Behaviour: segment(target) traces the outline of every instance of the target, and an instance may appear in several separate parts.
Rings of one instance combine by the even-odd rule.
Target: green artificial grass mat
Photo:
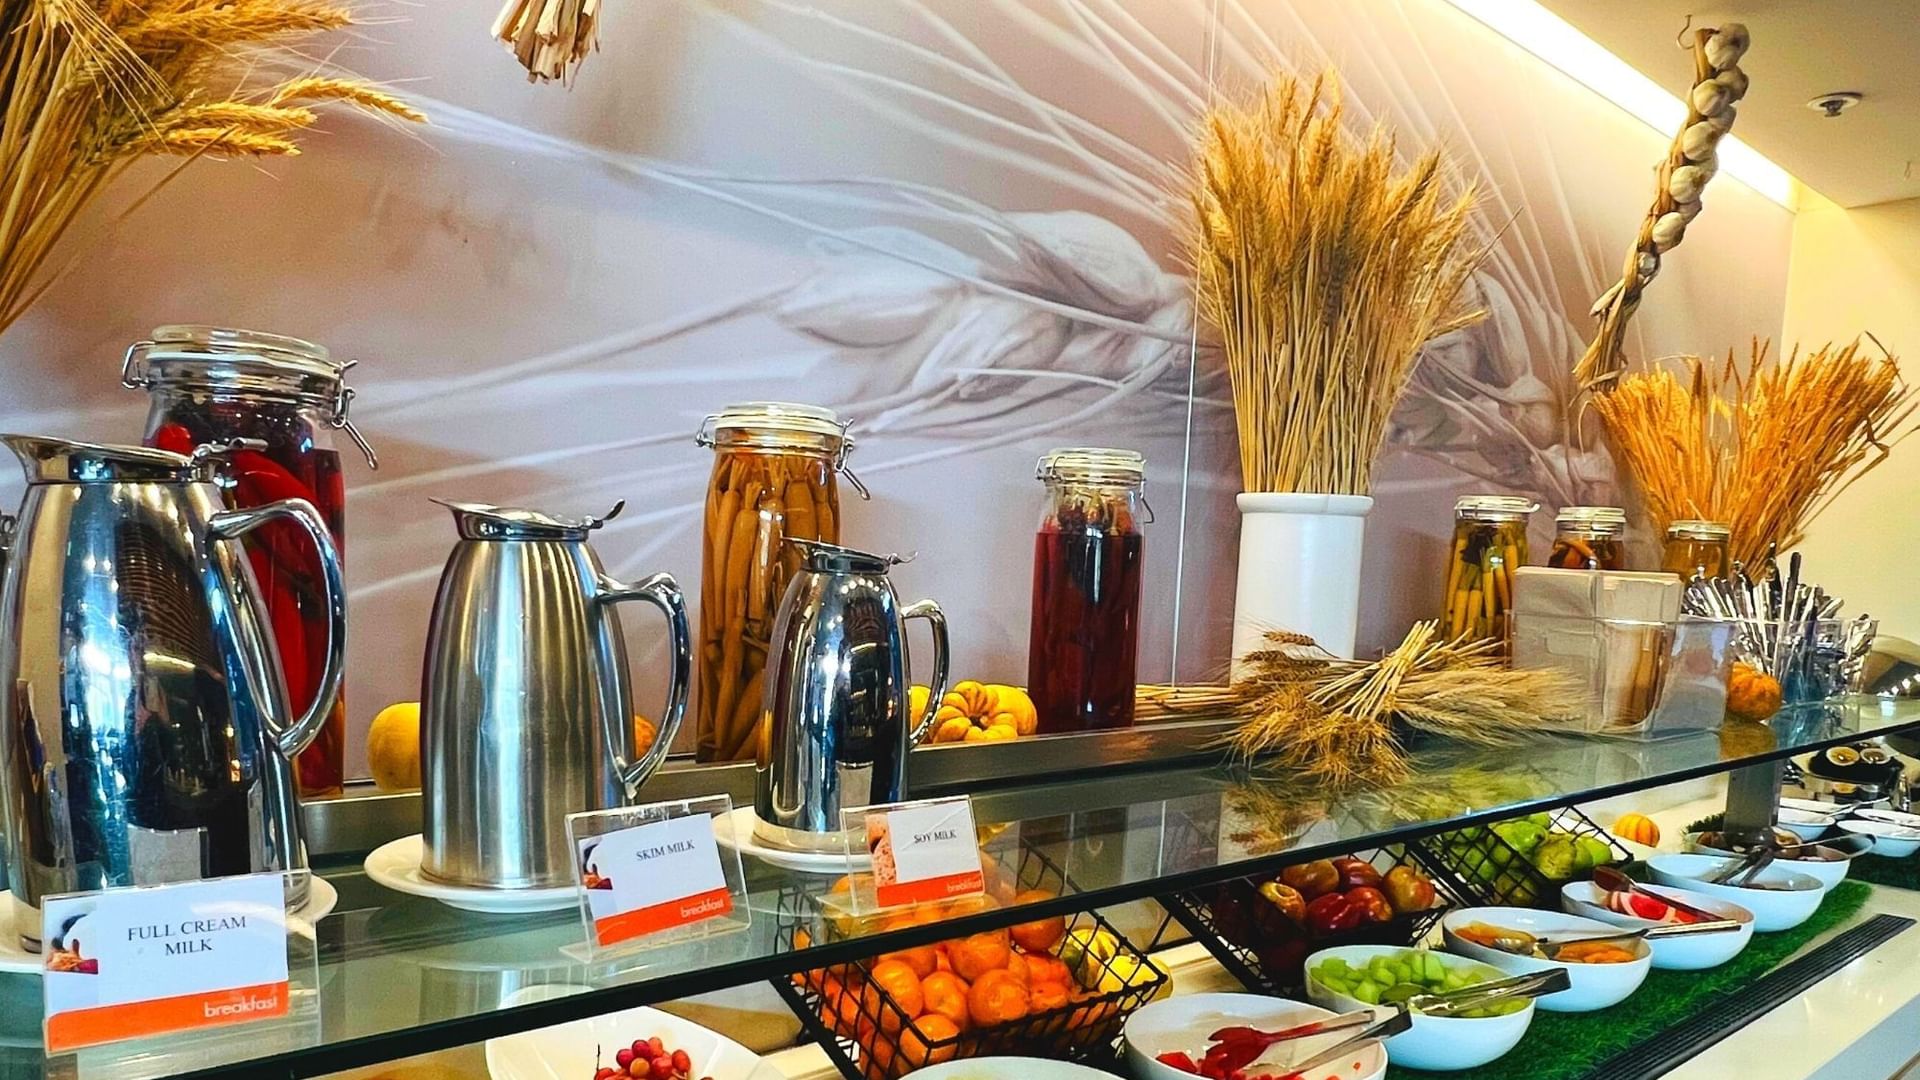
[[[1387,1072],[1389,1080],[1447,1076],[1461,1080],[1577,1080],[1614,1055],[1642,1043],[1692,1016],[1708,1002],[1745,986],[1789,958],[1808,942],[1859,912],[1871,893],[1869,886],[1849,879],[1833,888],[1809,920],[1788,931],[1755,935],[1743,953],[1717,968],[1701,971],[1651,971],[1642,986],[1626,1001],[1602,1011],[1574,1014],[1537,1011],[1524,1039],[1504,1057],[1478,1069],[1448,1073],[1434,1073],[1393,1066]]]
[[[1920,891],[1920,854],[1897,859],[1868,854],[1855,859],[1849,869],[1849,880],[1863,881],[1871,884]]]

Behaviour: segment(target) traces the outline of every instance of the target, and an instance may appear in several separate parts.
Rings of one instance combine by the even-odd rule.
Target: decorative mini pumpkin
[[[1649,847],[1656,847],[1660,840],[1660,831],[1656,823],[1644,814],[1636,813],[1627,813],[1618,818],[1611,827],[1613,834],[1624,839]]]
[[[1743,663],[1735,663],[1730,673],[1725,711],[1728,716],[1741,720],[1760,722],[1772,717],[1782,707],[1783,697],[1781,685],[1775,678]]]
[[[1034,733],[1038,718],[1033,703],[1025,692],[1015,687],[967,680],[957,683],[941,700],[932,731],[931,742],[938,743],[1004,741]]]

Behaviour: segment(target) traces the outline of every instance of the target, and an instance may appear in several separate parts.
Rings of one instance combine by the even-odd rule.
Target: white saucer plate
[[[578,891],[574,885],[546,888],[512,889],[492,889],[453,885],[427,879],[421,871],[424,849],[423,837],[418,833],[389,842],[375,850],[364,860],[364,868],[369,878],[379,885],[398,892],[433,899],[460,910],[486,914],[521,914],[559,910],[577,905]]]
[[[755,812],[752,806],[737,807],[729,816],[732,831],[716,827],[716,837],[721,845],[736,848],[743,857],[755,858],[775,866],[800,872],[825,875],[870,870],[872,866],[871,854],[862,850],[852,854],[810,852],[778,847],[768,844],[754,834]]]

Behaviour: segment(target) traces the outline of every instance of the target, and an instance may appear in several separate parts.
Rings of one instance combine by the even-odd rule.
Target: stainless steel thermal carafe
[[[345,600],[339,560],[324,521],[312,505],[296,498],[244,510],[226,510],[217,481],[232,443],[203,447],[191,457],[160,450],[0,435],[22,462],[29,480],[0,593],[0,788],[4,790],[16,928],[25,942],[38,943],[40,898],[56,893],[305,867],[290,758],[309,744],[333,706],[342,668]],[[302,716],[292,720],[271,627],[240,538],[261,524],[283,518],[301,527],[319,549],[330,645],[316,698]],[[306,877],[289,878],[291,903],[305,902]]]
[[[565,817],[574,812],[623,806],[663,761],[683,718],[689,681],[690,637],[683,595],[671,575],[657,574],[636,585],[609,578],[587,542],[588,534],[620,511],[619,505],[604,518],[559,517],[526,510],[437,500],[453,511],[460,538],[443,569],[428,634],[422,691],[423,875],[453,885],[502,889],[566,886],[577,878],[566,844]],[[643,599],[662,609],[670,624],[670,664],[667,700],[652,747],[634,747],[629,683],[617,602]]]
[[[941,608],[929,599],[902,607],[886,573],[900,559],[818,542],[789,540],[806,551],[804,567],[789,583],[773,626],[763,693],[764,725],[756,771],[756,835],[770,844],[804,850],[842,850],[842,808],[898,801],[904,798],[907,754],[931,724],[945,690],[948,668],[947,625]],[[903,624],[909,618],[926,618],[932,626],[934,651],[926,717],[915,731],[909,713],[908,653]]]

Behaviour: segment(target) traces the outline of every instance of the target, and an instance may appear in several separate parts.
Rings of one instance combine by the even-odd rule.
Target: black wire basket
[[[1351,944],[1412,945],[1424,939],[1449,909],[1461,902],[1448,883],[1448,876],[1423,863],[1420,851],[1399,845],[1355,853],[1384,875],[1396,866],[1409,865],[1432,881],[1436,896],[1434,905],[1419,912],[1396,913],[1390,921],[1370,922],[1346,931],[1319,936],[1286,915],[1258,892],[1259,885],[1278,878],[1277,872],[1231,881],[1207,888],[1176,893],[1162,899],[1172,915],[1231,974],[1252,992],[1297,997],[1305,991],[1305,960],[1320,948]]]
[[[1075,985],[1068,999],[1050,1007],[1033,1009],[1018,1019],[988,1024],[970,1023],[956,1035],[927,1030],[932,1012],[923,1010],[919,1023],[895,995],[869,977],[885,956],[804,972],[773,984],[806,1029],[848,1080],[892,1080],[938,1062],[994,1055],[1022,1055],[1110,1066],[1117,1062],[1121,1027],[1133,1012],[1162,993],[1168,978],[1097,912],[1066,915],[1064,934],[1053,955],[1066,964]],[[821,917],[812,898],[794,895],[782,897],[780,931],[792,944],[835,937],[834,920]],[[1065,876],[1036,849],[1022,847],[1016,867],[1007,867],[1020,890],[1061,891]]]
[[[1417,843],[1424,862],[1443,871],[1448,885],[1460,896],[1478,905],[1558,908],[1561,886],[1571,881],[1591,878],[1592,861],[1573,863],[1570,869],[1563,868],[1564,851],[1554,851],[1552,860],[1546,860],[1537,846],[1526,852],[1510,841],[1515,823],[1532,820],[1538,826],[1540,814],[1491,825],[1476,825],[1435,835]],[[1611,855],[1609,865],[1626,864],[1633,856],[1603,828],[1576,808],[1564,807],[1545,815],[1546,824],[1539,826],[1547,832],[1589,838],[1605,845]]]

